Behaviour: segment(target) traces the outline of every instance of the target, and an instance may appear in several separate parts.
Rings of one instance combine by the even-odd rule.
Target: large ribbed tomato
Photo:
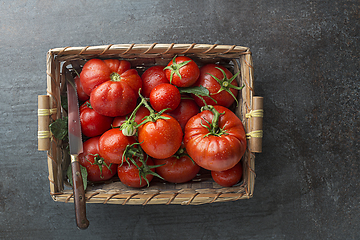
[[[83,90],[86,94],[90,96],[92,90],[102,83],[106,82],[106,81],[110,80],[110,75],[113,73],[121,74],[125,72],[131,68],[130,62],[124,60],[110,59],[105,60],[97,59],[91,59],[85,63],[80,74],[80,80]]]
[[[194,161],[200,166],[206,169],[216,171],[223,171],[234,167],[241,159],[246,149],[246,137],[243,125],[240,119],[230,110],[222,106],[208,106],[208,110],[204,110],[191,118],[185,126],[184,137],[184,141],[187,152]]]
[[[91,59],[84,66],[80,76],[80,80],[85,92],[90,95],[90,103],[95,111],[105,116],[113,117],[126,115],[132,112],[136,106],[138,96],[138,92],[142,85],[141,77],[140,77],[135,69],[130,69],[130,62],[123,60],[111,59],[107,60]]]

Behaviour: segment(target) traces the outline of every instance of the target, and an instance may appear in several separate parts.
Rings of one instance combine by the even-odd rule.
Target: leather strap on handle
[[[77,227],[81,229],[85,229],[89,226],[89,222],[87,218],[86,217],[86,201],[84,187],[83,181],[81,173],[80,164],[78,160],[78,156],[76,155],[71,155],[71,162],[72,172],[73,184],[74,196],[75,214]]]

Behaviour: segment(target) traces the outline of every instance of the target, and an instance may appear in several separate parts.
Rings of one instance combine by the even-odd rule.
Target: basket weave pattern
[[[147,67],[159,64],[165,65],[176,55],[185,55],[191,57],[200,65],[217,62],[226,65],[234,72],[241,72],[237,78],[239,85],[245,85],[238,96],[239,105],[233,109],[236,115],[242,120],[247,134],[250,128],[250,122],[245,116],[252,110],[253,84],[253,76],[252,57],[249,48],[233,45],[183,44],[154,44],[124,44],[97,46],[54,48],[47,52],[47,93],[50,97],[49,113],[51,122],[62,117],[63,113],[61,106],[61,94],[65,92],[64,68],[75,68],[82,65],[87,60],[93,58],[107,59],[112,58],[120,58],[130,61],[132,66],[136,67],[140,75]],[[243,169],[243,179],[241,183],[232,187],[221,187],[212,180],[209,172],[202,173],[192,181],[184,184],[174,184],[154,179],[149,188],[136,189],[127,187],[118,180],[113,180],[99,184],[89,185],[86,191],[86,202],[91,203],[144,205],[149,204],[169,204],[194,205],[217,202],[235,201],[241,199],[247,199],[253,196],[255,176],[255,154],[247,149],[242,159]],[[50,193],[54,201],[67,202],[73,202],[73,191],[68,185],[65,174],[69,161],[69,157],[61,141],[49,136],[50,146],[47,153],[50,187]]]

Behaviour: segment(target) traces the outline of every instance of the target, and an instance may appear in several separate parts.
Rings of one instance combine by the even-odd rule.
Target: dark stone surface
[[[0,111],[1,117],[0,216],[0,239],[197,239],[360,239],[359,148],[359,69],[360,1],[184,1],[56,1],[23,1],[15,0],[0,2],[0,84],[1,92]],[[37,151],[37,95],[46,94],[46,51],[56,47],[96,45],[122,43],[202,43],[233,44],[251,47],[255,69],[255,90],[257,95],[263,96],[265,110],[263,152],[256,157],[256,180],[254,197],[248,200],[199,206],[128,206],[93,204],[87,206],[90,228],[84,231],[76,229],[72,204],[56,203],[50,198],[46,153]]]

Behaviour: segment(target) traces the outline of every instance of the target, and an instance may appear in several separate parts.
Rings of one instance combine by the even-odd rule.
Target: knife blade
[[[89,226],[89,222],[86,217],[86,203],[84,186],[82,177],[81,173],[80,164],[78,160],[78,155],[83,152],[83,145],[82,140],[80,119],[78,98],[74,80],[72,74],[67,68],[65,71],[65,75],[67,82],[68,113],[68,127],[69,145],[71,161],[71,165],[73,182],[73,191],[75,210],[76,223],[79,229],[85,229]]]

